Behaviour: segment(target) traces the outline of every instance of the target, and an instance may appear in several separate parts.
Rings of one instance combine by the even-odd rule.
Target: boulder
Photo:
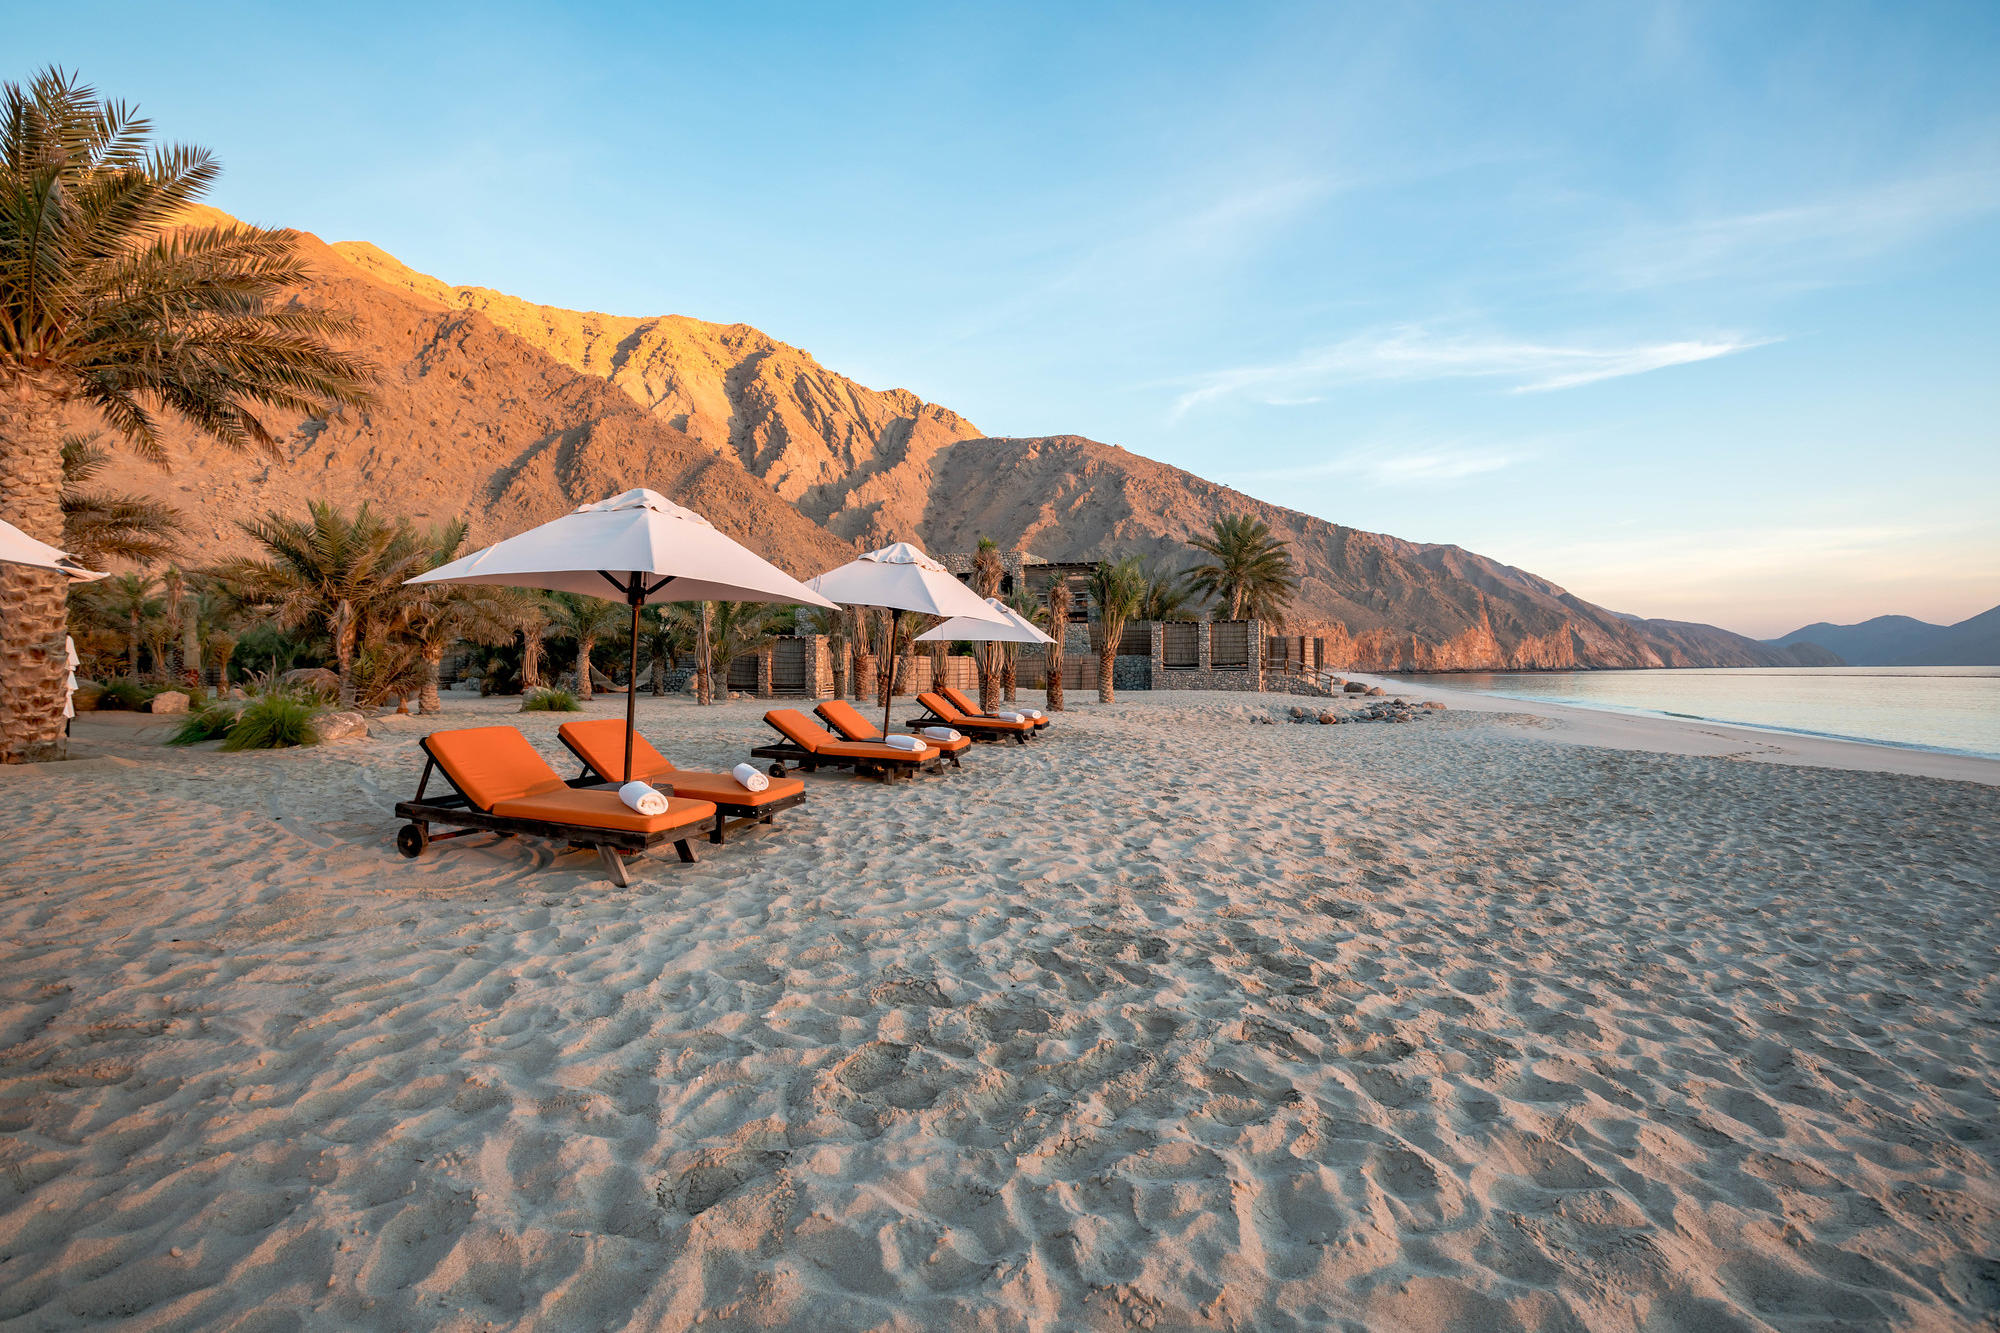
[[[186,714],[189,710],[190,696],[185,693],[177,691],[164,691],[153,696],[149,705],[149,712],[156,714]]]
[[[336,711],[323,714],[316,718],[313,725],[320,743],[335,743],[366,738],[368,732],[364,716],[358,711]]]
[[[1340,719],[1336,714],[1330,711],[1326,711],[1318,714],[1317,721],[1320,725],[1330,725],[1337,724]]]
[[[79,713],[95,711],[99,700],[104,691],[104,686],[98,682],[86,680],[79,680],[77,687],[71,697],[74,710]]]
[[[1424,701],[1421,706],[1425,710],[1446,710],[1446,705],[1441,702],[1435,701]]]
[[[1364,694],[1368,692],[1369,687],[1359,682],[1349,680],[1342,685],[1343,692],[1357,694]]]
[[[317,693],[329,699],[337,698],[339,693],[339,677],[332,671],[322,668],[300,668],[286,672],[280,678],[280,685],[286,689],[309,693]]]
[[[231,701],[246,701],[249,697],[245,691],[240,687],[232,686],[227,691],[226,698]]]
[[[1378,686],[1366,688],[1365,693],[1370,696],[1383,696],[1386,692],[1382,687]]]

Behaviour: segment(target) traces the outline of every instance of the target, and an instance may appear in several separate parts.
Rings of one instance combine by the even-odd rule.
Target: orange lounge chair
[[[671,840],[684,863],[697,860],[687,835],[720,818],[714,803],[674,795],[661,815],[643,815],[621,801],[614,790],[570,788],[515,727],[493,726],[432,733],[420,741],[427,758],[416,796],[394,807],[398,817],[411,821],[396,832],[396,847],[405,857],[419,857],[433,839],[428,827],[433,823],[453,826],[458,832],[435,835],[438,840],[484,831],[541,837],[595,848],[615,885],[629,885],[622,854],[638,854]],[[426,790],[434,770],[441,773],[456,794],[426,799]]]
[[[926,716],[906,721],[905,725],[914,728],[930,725],[949,726],[978,740],[998,740],[1010,738],[1023,745],[1035,734],[1036,729],[1032,721],[1012,722],[994,718],[984,718],[965,714],[940,694],[930,691],[917,694],[917,702],[927,710]]]
[[[632,772],[634,779],[672,788],[672,795],[713,802],[720,816],[710,834],[710,842],[722,844],[726,830],[754,823],[769,823],[779,811],[804,803],[806,785],[798,778],[772,777],[768,789],[757,793],[744,788],[732,774],[679,770],[642,736],[635,736]],[[558,729],[559,740],[584,764],[584,772],[569,784],[575,787],[617,786],[623,784],[625,724],[621,718],[608,718],[564,722]]]
[[[847,740],[855,742],[881,742],[882,732],[844,700],[833,699],[818,704],[814,710],[826,723]],[[919,736],[926,744],[939,750],[955,769],[961,766],[959,756],[972,745],[970,739],[962,735],[955,740],[943,741],[928,736]]]
[[[975,720],[998,720],[985,713],[966,695],[955,687],[943,686],[937,692],[941,694],[963,714]],[[1047,727],[1050,721],[1046,716],[1038,720],[1031,719],[1037,732]]]
[[[765,721],[784,738],[783,743],[753,749],[753,755],[775,760],[771,770],[774,777],[783,776],[786,763],[793,763],[810,773],[821,767],[852,767],[857,773],[874,775],[886,781],[898,773],[913,776],[918,770],[935,770],[942,764],[942,751],[927,743],[922,751],[908,751],[877,742],[851,742],[840,739],[794,709],[777,709],[765,713]]]

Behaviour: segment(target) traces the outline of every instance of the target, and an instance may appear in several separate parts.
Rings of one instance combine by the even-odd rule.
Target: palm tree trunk
[[[184,617],[182,629],[181,652],[183,673],[192,672],[199,683],[202,670],[202,655],[199,640],[198,625],[194,614],[189,614]]]
[[[419,694],[419,713],[425,715],[440,713],[442,708],[439,686],[444,645],[438,643],[424,645],[422,655],[425,666],[423,681]]]
[[[534,688],[539,688],[541,683],[539,674],[541,647],[540,635],[530,631],[523,631],[523,640],[521,682],[523,694]]]
[[[713,675],[712,646],[712,606],[705,601],[700,604],[697,633],[697,663],[696,692],[697,704],[705,706],[713,704],[715,692]]]
[[[650,668],[650,689],[653,697],[662,697],[665,693],[664,683],[665,677],[665,655],[657,649],[651,653]]]
[[[1016,662],[1017,646],[1011,643],[1003,646],[1002,653],[1001,684],[1004,701],[1010,704],[1016,702]]]
[[[1050,712],[1064,711],[1064,688],[1062,676],[1064,661],[1062,643],[1059,638],[1057,643],[1045,646],[1045,705]]]
[[[337,666],[339,705],[344,709],[353,709],[357,704],[356,685],[353,674],[353,661],[355,653],[354,615],[350,602],[342,601],[337,607],[334,628],[334,643]]]
[[[135,683],[139,680],[139,658],[141,638],[140,618],[136,612],[130,616],[128,628],[128,678]]]
[[[1114,675],[1117,652],[1122,637],[1123,621],[1108,619],[1100,620],[1102,637],[1099,649],[1099,670],[1098,693],[1099,703],[1115,703]]]
[[[593,686],[591,676],[591,654],[594,647],[594,639],[582,637],[579,641],[578,649],[576,698],[580,701],[590,701],[593,697]]]
[[[67,578],[59,573],[8,564],[0,566],[0,762],[26,762],[58,757],[63,746],[66,663],[64,648]],[[60,502],[62,417],[58,400],[30,380],[0,398],[0,517],[35,539],[60,547],[63,539]]]
[[[981,713],[993,713],[998,697],[999,673],[999,647],[997,643],[988,642],[980,645],[977,652],[980,704]]]

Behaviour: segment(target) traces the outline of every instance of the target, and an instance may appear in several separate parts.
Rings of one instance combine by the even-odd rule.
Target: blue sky
[[[998,434],[1086,433],[1345,524],[1470,548],[1530,569],[1620,611],[1710,621],[1756,635],[1891,612],[1954,620],[2000,601],[2000,4],[1964,4],[876,6],[318,6],[36,6],[8,16],[13,78],[55,61],[148,112],[166,135],[211,146],[227,167],[213,202],[251,220],[374,242],[423,271],[564,306],[748,321],[872,386],[905,386]]]

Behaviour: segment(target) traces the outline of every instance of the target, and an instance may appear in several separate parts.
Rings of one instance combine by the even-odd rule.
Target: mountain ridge
[[[1838,654],[1849,664],[1860,666],[2000,665],[2000,605],[1951,625],[1939,625],[1900,615],[1887,615],[1845,626],[1820,621],[1766,642],[1795,650],[1801,645],[1816,645]]]
[[[173,434],[176,451],[195,465],[165,478],[129,460],[114,475],[123,486],[182,505],[203,548],[226,554],[246,544],[234,520],[317,496],[368,497],[413,517],[467,517],[481,543],[635,483],[670,492],[796,574],[850,559],[856,545],[907,537],[936,552],[969,551],[982,536],[1047,559],[1087,559],[1133,551],[1169,565],[1187,562],[1186,540],[1226,513],[1253,513],[1291,543],[1301,583],[1288,630],[1324,636],[1333,664],[1352,668],[1449,670],[1797,664],[1796,652],[1708,626],[1630,619],[1589,603],[1546,579],[1455,546],[1422,544],[1341,525],[1255,499],[1172,466],[1082,436],[988,437],[962,415],[903,389],[874,390],[827,369],[808,353],[746,325],[565,310],[420,274],[368,242],[326,243],[302,239],[315,275],[302,297],[350,317],[358,347],[384,370],[371,406],[281,422],[285,438],[278,459],[235,457],[184,430]]]

